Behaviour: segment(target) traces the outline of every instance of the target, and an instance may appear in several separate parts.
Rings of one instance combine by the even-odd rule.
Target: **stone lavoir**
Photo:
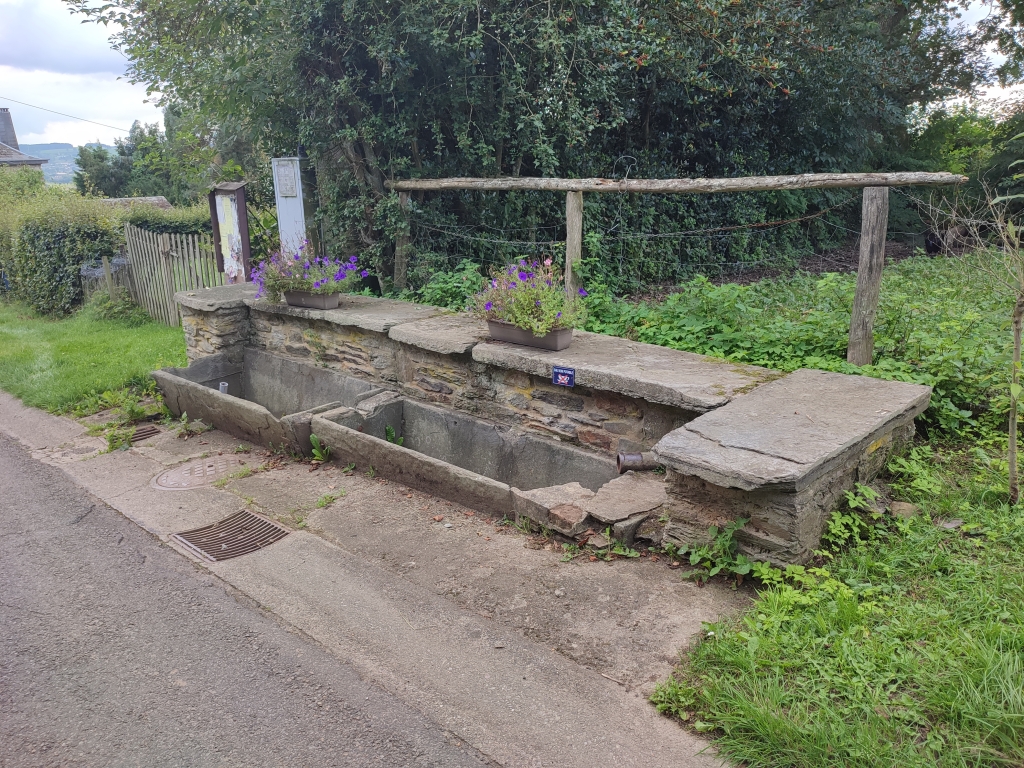
[[[895,444],[914,435],[914,418],[927,408],[931,391],[924,386],[809,370],[788,374],[578,330],[568,349],[553,351],[491,341],[484,321],[422,305],[344,294],[336,310],[305,309],[256,299],[254,286],[236,285],[178,294],[190,366],[154,373],[172,412],[211,422],[220,429],[264,444],[286,442],[308,452],[311,431],[332,447],[337,460],[372,466],[383,476],[490,513],[527,518],[568,536],[610,529],[615,540],[686,544],[705,538],[708,527],[743,517],[750,521],[736,536],[747,555],[780,563],[804,562],[817,546],[829,516],[845,491],[875,478]],[[616,454],[651,452],[666,470],[616,473]],[[226,395],[217,390],[221,380],[229,383]]]

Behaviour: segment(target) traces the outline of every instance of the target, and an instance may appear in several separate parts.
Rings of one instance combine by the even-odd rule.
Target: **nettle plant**
[[[276,251],[253,271],[252,280],[258,287],[257,298],[265,296],[278,301],[284,291],[305,291],[316,294],[329,294],[354,291],[359,279],[368,275],[368,270],[360,268],[357,256],[351,256],[346,260],[324,256],[314,256],[306,254],[303,246],[289,258]]]
[[[575,295],[566,292],[562,275],[550,258],[540,262],[523,259],[493,273],[487,288],[475,296],[474,307],[485,320],[509,323],[541,337],[554,329],[580,327],[586,319],[586,311],[581,299],[587,296],[587,291],[581,287]]]

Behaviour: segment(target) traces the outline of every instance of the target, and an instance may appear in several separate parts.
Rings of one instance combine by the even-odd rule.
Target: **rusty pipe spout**
[[[643,452],[641,453],[618,453],[617,458],[617,468],[619,475],[631,470],[652,470],[660,466],[660,463],[652,452]]]

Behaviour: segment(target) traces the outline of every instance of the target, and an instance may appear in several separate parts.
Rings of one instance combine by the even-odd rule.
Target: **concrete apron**
[[[646,700],[651,681],[635,670],[603,672],[561,648],[553,651],[551,640],[508,619],[520,602],[531,612],[559,602],[558,593],[581,594],[580,604],[554,606],[568,624],[566,637],[585,643],[588,624],[596,624],[610,646],[628,645],[631,635],[650,632],[662,646],[654,679],[668,671],[673,652],[705,622],[738,610],[746,599],[726,589],[698,589],[650,563],[559,564],[557,553],[524,549],[515,536],[490,537],[484,550],[481,518],[458,518],[459,511],[448,503],[450,527],[407,518],[405,546],[440,563],[460,564],[475,553],[474,569],[490,561],[509,563],[510,572],[523,560],[536,564],[532,571],[516,572],[515,590],[535,593],[488,618],[470,604],[438,594],[436,573],[417,574],[414,562],[397,563],[377,551],[395,537],[393,521],[381,526],[373,515],[404,515],[372,494],[365,499],[375,510],[354,524],[338,522],[339,515],[359,512],[359,493],[371,493],[370,481],[350,479],[352,508],[316,510],[309,518],[316,534],[298,530],[265,551],[206,567],[328,648],[333,654],[499,763],[508,766],[719,766],[704,742],[657,713]],[[233,452],[239,442],[217,431],[184,442],[165,435],[124,452],[102,454],[103,441],[88,437],[80,424],[30,409],[0,392],[0,430],[23,442],[37,459],[58,466],[82,486],[165,542],[171,533],[214,522],[239,509],[242,495],[251,494],[262,504],[303,492],[305,506],[317,491],[300,485],[308,471],[298,466],[292,473],[258,475],[234,482],[235,491],[209,488],[170,492],[152,488],[149,481],[162,470],[203,453]],[[633,607],[612,591],[612,582],[646,600]],[[350,530],[362,537],[355,554],[343,540]],[[417,493],[411,504],[447,504]],[[392,483],[395,499],[413,499],[413,494]],[[509,576],[491,567],[494,588]]]

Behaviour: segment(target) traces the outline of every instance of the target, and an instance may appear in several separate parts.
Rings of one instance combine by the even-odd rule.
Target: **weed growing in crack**
[[[340,489],[335,492],[325,494],[319,497],[316,502],[316,507],[321,509],[325,508],[346,495],[346,491]]]
[[[329,460],[331,453],[331,448],[320,440],[316,434],[311,434],[310,439],[312,449],[313,461],[319,463],[325,463]]]
[[[385,425],[385,435],[387,442],[400,446],[404,446],[404,437],[398,437],[396,440],[396,430],[390,425]]]

